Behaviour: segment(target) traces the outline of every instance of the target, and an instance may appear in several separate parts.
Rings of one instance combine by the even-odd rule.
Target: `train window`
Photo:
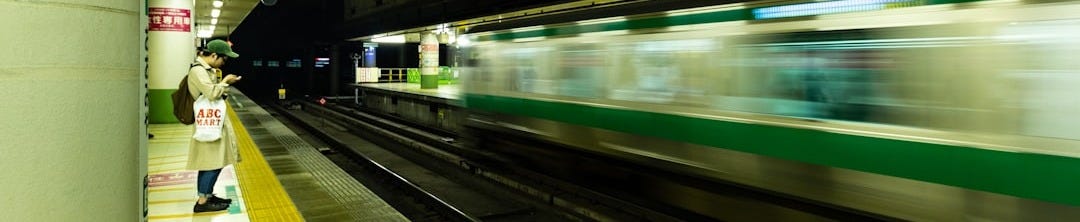
[[[679,40],[650,41],[633,43],[615,44],[612,49],[618,56],[616,70],[611,76],[613,82],[610,93],[609,98],[617,100],[656,103],[672,103],[695,104],[696,97],[704,97],[705,79],[708,74],[709,65],[708,61],[713,52],[720,50],[713,41],[706,39]]]
[[[992,86],[983,85],[999,71],[995,66],[994,46],[983,33],[986,27],[971,25],[940,25],[932,26],[768,34],[741,36],[734,48],[739,60],[733,80],[738,84],[728,84],[730,94],[714,99],[714,106],[719,109],[808,118],[842,120],[937,128],[966,128],[977,122],[987,120],[993,109],[987,101],[995,100],[985,90]]]
[[[739,56],[756,58],[754,63],[742,64],[744,73],[740,78],[747,78],[751,84],[743,86],[760,100],[764,106],[748,107],[736,107],[736,109],[799,117],[857,120],[864,120],[868,115],[867,97],[874,97],[873,83],[880,74],[881,68],[875,66],[880,63],[875,61],[880,54],[872,47],[865,47],[863,43],[871,39],[869,32],[862,30],[837,32],[787,33],[775,35],[760,36],[754,39],[763,43],[739,46]]]
[[[545,47],[523,47],[505,51],[500,62],[504,62],[503,66],[509,75],[509,90],[528,93],[547,94],[551,95],[555,94],[556,88],[556,78],[550,70],[550,54],[551,48]]]
[[[607,50],[599,44],[572,44],[560,47],[558,53],[557,68],[556,68],[558,75],[556,81],[560,83],[555,86],[557,95],[576,97],[598,98],[602,90],[604,79],[605,71],[608,65],[606,59]]]

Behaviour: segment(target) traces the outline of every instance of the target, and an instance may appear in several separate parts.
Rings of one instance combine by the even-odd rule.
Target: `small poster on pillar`
[[[149,7],[149,31],[161,31],[184,32],[190,32],[192,23],[190,9],[165,8]]]

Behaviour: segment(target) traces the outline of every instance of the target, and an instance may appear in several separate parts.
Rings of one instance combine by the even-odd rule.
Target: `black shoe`
[[[222,203],[231,204],[232,202],[232,200],[230,199],[220,198],[213,195],[211,195],[211,196],[207,198],[207,202],[210,203]]]
[[[208,202],[205,204],[199,204],[197,203],[194,205],[193,212],[197,213],[201,212],[205,212],[220,211],[225,210],[229,208],[229,204],[225,203],[216,203]]]

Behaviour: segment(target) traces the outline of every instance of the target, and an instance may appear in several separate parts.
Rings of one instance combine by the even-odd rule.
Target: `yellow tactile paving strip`
[[[245,128],[232,108],[230,103],[230,107],[227,112],[236,134],[241,161],[235,165],[237,178],[241,192],[245,194],[243,198],[250,221],[303,221],[298,210],[285,191]]]

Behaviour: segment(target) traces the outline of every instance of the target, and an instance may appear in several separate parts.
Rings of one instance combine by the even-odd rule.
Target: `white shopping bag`
[[[226,105],[224,99],[210,100],[201,95],[196,100],[193,107],[195,119],[195,132],[193,138],[198,141],[203,142],[211,142],[219,140],[221,137],[223,124],[226,113]]]

